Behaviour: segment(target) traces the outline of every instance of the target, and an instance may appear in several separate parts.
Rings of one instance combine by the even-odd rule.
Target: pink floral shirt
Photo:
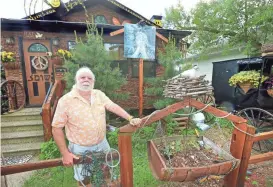
[[[55,127],[61,128],[65,127],[66,136],[69,141],[76,144],[84,146],[89,146],[94,145],[100,143],[104,139],[106,132],[106,118],[105,105],[109,106],[114,103],[101,91],[96,89],[92,90],[91,99],[91,103],[90,103],[82,97],[81,97],[76,88],[72,87],[74,88],[68,93],[61,97],[58,103],[55,114],[53,119],[52,126]]]

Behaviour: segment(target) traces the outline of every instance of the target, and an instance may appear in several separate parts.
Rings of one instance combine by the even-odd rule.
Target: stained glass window
[[[109,24],[108,23],[106,19],[105,16],[101,15],[97,15],[95,18],[95,23],[105,24]]]
[[[36,44],[32,44],[29,48],[28,51],[31,52],[48,52],[48,50],[44,45],[39,43],[34,43]]]

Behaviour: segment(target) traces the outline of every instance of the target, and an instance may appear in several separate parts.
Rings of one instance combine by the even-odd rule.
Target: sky
[[[177,4],[178,0],[118,0],[120,3],[130,8],[136,12],[149,19],[154,15],[160,15],[164,16],[165,8],[172,6]],[[27,8],[28,9],[31,1],[33,2],[31,8],[32,6],[31,12],[33,15],[34,11],[34,5],[35,0],[1,0],[0,3],[0,17],[3,18],[21,18],[26,17],[26,15],[24,11],[24,1],[26,2]],[[194,7],[199,0],[180,0],[181,3],[187,11]],[[42,5],[43,0],[37,0],[36,9],[35,7],[36,13],[42,10]],[[69,0],[63,0],[63,2],[67,2]],[[43,5],[44,7],[47,5]]]

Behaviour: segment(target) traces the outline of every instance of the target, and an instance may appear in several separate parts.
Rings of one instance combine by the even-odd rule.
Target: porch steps
[[[42,118],[40,115],[41,108],[25,108],[15,113],[1,115],[1,149],[4,157],[15,156],[30,154],[35,154],[40,152],[40,147],[42,142],[44,142],[44,138]]]

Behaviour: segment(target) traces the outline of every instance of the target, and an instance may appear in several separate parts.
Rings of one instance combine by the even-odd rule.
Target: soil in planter
[[[219,155],[215,154],[211,148],[204,146],[206,147],[202,147],[196,142],[190,141],[186,143],[184,141],[184,143],[180,140],[169,142],[166,147],[164,141],[157,145],[157,147],[160,152],[161,156],[165,159],[165,163],[170,167],[198,167],[210,165],[219,163],[227,161],[224,158]]]

